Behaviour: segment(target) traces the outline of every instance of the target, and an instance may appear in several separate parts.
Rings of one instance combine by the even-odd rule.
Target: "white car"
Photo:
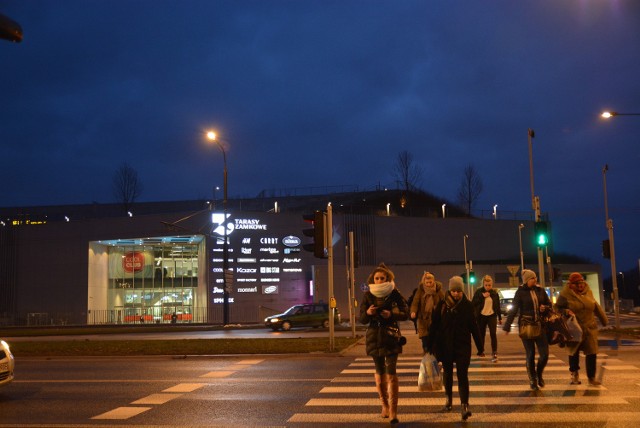
[[[15,362],[14,357],[11,352],[8,344],[4,340],[0,340],[0,386],[10,383],[14,377],[14,372]]]

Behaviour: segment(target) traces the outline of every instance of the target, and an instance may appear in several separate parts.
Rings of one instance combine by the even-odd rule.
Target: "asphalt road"
[[[86,427],[90,426],[131,427],[213,427],[222,426],[331,427],[370,427],[389,425],[378,416],[378,402],[373,384],[373,366],[361,343],[340,354],[288,355],[249,355],[175,358],[167,357],[87,358],[24,358],[17,362],[16,381],[0,390],[0,427]],[[470,371],[472,416],[465,425],[500,427],[528,426],[625,427],[637,426],[640,414],[640,343],[633,341],[617,341],[603,333],[599,358],[603,387],[570,386],[566,350],[551,346],[551,358],[545,374],[547,386],[537,393],[529,390],[525,372],[522,345],[516,333],[506,335],[499,330],[499,362],[492,364],[488,358],[473,357]],[[430,425],[455,426],[461,425],[457,395],[454,390],[454,410],[450,413],[438,413],[443,401],[443,392],[417,392],[417,372],[421,354],[420,345],[410,323],[405,323],[402,328],[409,341],[399,361],[400,393],[400,426],[415,427]],[[283,333],[303,335],[308,333],[299,331]],[[275,334],[265,330],[253,334]],[[307,334],[328,334],[325,330]]]

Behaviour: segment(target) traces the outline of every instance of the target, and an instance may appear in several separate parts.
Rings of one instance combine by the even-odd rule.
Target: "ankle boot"
[[[572,371],[571,374],[571,384],[573,385],[577,385],[581,384],[581,381],[579,379],[579,371]]]
[[[544,387],[545,385],[544,378],[543,380],[542,373],[540,372],[538,372],[537,377],[537,382],[539,387]]]
[[[536,373],[534,372],[529,371],[528,374],[529,379],[530,387],[532,390],[538,390],[538,381]]]
[[[462,409],[461,413],[462,419],[463,421],[468,419],[468,417],[472,416],[472,412],[470,411],[469,406],[468,404],[462,404]]]
[[[441,412],[448,412],[452,410],[452,395],[447,394],[445,404],[441,410]]]
[[[398,375],[387,375],[388,383],[388,394],[389,410],[390,424],[397,424],[399,421],[397,417],[397,410],[398,398],[399,386]]]
[[[389,418],[389,405],[388,401],[387,380],[387,374],[378,375],[380,374],[375,374],[376,389],[378,393],[381,403],[381,418]]]

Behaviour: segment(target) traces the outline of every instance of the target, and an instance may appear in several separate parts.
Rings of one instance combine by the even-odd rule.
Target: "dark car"
[[[512,304],[513,298],[504,298],[500,299],[500,309],[503,315],[506,315],[512,308]]]
[[[281,329],[286,332],[292,328],[301,327],[320,327],[329,328],[329,306],[325,303],[314,303],[312,304],[301,304],[293,306],[283,313],[267,317],[264,321],[266,327],[276,330]],[[340,323],[340,313],[336,308],[334,318],[334,325]]]

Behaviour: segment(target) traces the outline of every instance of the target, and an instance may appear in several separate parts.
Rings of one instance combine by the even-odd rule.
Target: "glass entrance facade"
[[[102,265],[102,269],[93,269],[98,272],[103,271],[106,262],[106,275],[92,274],[90,269],[90,287],[94,284],[93,290],[90,289],[90,298],[89,307],[93,306],[94,323],[100,319],[108,323],[177,323],[192,322],[197,304],[199,287],[206,287],[206,278],[204,264],[204,238],[200,236],[175,236],[171,237],[145,238],[127,240],[95,241],[89,248],[99,248],[100,252],[94,251],[98,265]],[[106,313],[95,313],[100,311],[99,305],[91,301],[96,295],[100,296],[96,300],[104,300]]]

